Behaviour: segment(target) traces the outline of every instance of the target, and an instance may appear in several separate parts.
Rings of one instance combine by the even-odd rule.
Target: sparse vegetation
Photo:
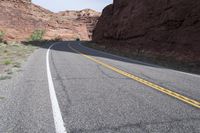
[[[2,97],[1,95],[0,100],[2,100],[6,97]]]
[[[45,31],[43,30],[35,30],[32,34],[29,40],[30,41],[39,41],[43,40],[43,35],[44,37]]]
[[[12,76],[7,76],[6,74],[6,76],[0,75],[0,80],[4,80],[12,78],[10,77]]]
[[[4,50],[4,53],[7,53],[8,51],[9,50]]]
[[[57,38],[56,36],[54,40],[51,41],[62,41],[62,37],[61,36],[57,36]]]
[[[21,66],[19,62],[15,62],[13,65],[13,67],[18,68],[22,67]]]
[[[1,31],[0,32],[0,43],[2,43],[4,39],[5,32]]]
[[[14,71],[10,69],[9,69],[5,71],[7,72],[6,73],[9,75],[13,74]]]
[[[32,45],[25,45],[12,42],[7,45],[3,43],[0,43],[0,80],[5,80],[11,78],[12,74],[20,70],[21,64],[21,63],[25,61],[28,56],[36,49],[36,47]]]
[[[3,64],[5,65],[9,65],[13,62],[10,60],[5,60]]]

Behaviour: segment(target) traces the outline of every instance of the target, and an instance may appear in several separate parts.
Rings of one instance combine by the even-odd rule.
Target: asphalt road
[[[31,55],[18,74],[15,74],[11,80],[0,81],[0,133],[52,133],[59,132],[78,133],[171,133],[200,133],[200,109],[198,108],[200,99],[200,76],[181,72],[153,65],[116,56],[98,51],[79,45],[79,42],[62,42],[54,44],[48,51],[49,45],[42,47]],[[129,72],[129,77],[119,72]],[[147,85],[147,83],[152,84],[152,87]],[[168,89],[163,91],[158,89]],[[129,78],[135,76],[135,79]],[[48,62],[49,64],[49,72],[48,69]],[[172,95],[167,94],[168,92]]]

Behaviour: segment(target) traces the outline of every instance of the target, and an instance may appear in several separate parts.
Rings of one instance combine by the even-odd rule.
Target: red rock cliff
[[[93,37],[94,41],[107,45],[107,47],[117,48],[119,49],[126,50],[131,53],[136,53],[140,52],[141,54],[158,57],[156,56],[170,57],[174,58],[178,60],[193,61],[200,61],[200,0],[114,0],[113,4],[106,7],[103,12],[95,29]]]
[[[79,38],[85,40],[90,40],[92,31],[95,26],[98,19],[100,15],[101,14],[92,10],[72,11],[65,11],[70,13],[67,13],[69,14],[63,12],[57,13],[50,12],[50,11],[43,8],[32,3],[31,4],[31,0],[0,0],[0,30],[4,31],[6,33],[5,38],[7,40],[14,41],[18,41],[25,40],[30,37],[33,31],[37,30],[38,29],[45,30],[45,39],[54,39],[58,37],[63,39],[64,40],[74,39]]]

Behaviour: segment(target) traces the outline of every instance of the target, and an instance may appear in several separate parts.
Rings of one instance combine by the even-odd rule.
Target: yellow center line
[[[163,93],[173,97],[180,100],[181,101],[182,101],[195,107],[200,108],[200,102],[197,101],[182,95],[176,92],[170,90],[166,88],[160,86],[156,84],[149,81],[143,79],[134,75],[119,69],[103,62],[83,53],[82,53],[77,50],[73,48],[69,45],[69,48],[85,57],[111,70],[116,72],[117,73],[125,76],[136,81],[152,88],[160,92],[164,92]]]

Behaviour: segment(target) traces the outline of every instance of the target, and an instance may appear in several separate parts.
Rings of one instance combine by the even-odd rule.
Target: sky
[[[44,8],[48,9],[54,12],[56,12],[68,10],[79,10],[87,8],[93,9],[97,11],[102,11],[103,8],[107,5],[112,3],[114,1],[112,0],[32,0],[32,2],[43,7]]]

